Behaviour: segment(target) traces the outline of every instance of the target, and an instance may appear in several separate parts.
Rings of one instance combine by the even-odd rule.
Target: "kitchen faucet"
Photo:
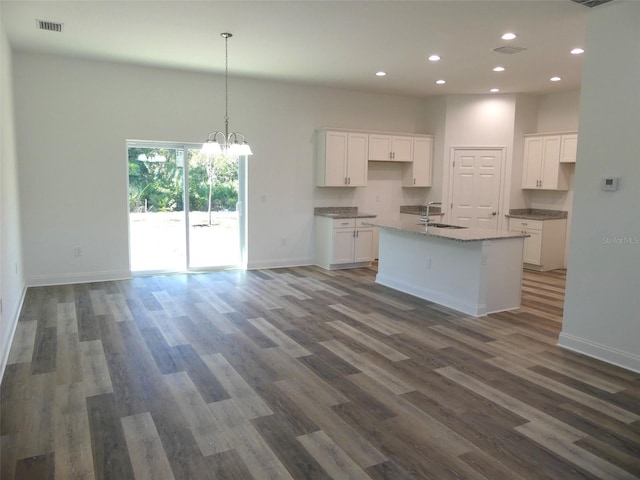
[[[429,222],[430,207],[433,205],[442,205],[442,202],[438,202],[432,201],[433,202],[428,202],[426,206],[427,207],[426,210],[425,223],[428,224]]]

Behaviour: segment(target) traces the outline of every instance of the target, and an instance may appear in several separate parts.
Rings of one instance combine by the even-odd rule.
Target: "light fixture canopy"
[[[228,39],[234,36],[230,33],[224,32],[220,34],[225,40],[225,131],[215,131],[209,134],[207,141],[202,145],[202,152],[209,155],[220,154],[222,153],[234,156],[252,155],[252,151],[243,133],[237,132],[229,132],[228,99]]]

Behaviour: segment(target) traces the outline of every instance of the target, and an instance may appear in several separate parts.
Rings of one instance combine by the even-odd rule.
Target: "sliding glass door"
[[[246,160],[221,156],[212,157],[201,154],[199,146],[149,142],[128,142],[130,268],[133,273],[152,273],[241,267],[243,263],[243,243],[244,234],[241,196],[243,185],[240,165]]]

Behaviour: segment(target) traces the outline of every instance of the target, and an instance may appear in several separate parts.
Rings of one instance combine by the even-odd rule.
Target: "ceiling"
[[[586,16],[589,8],[569,0],[328,1],[150,1],[97,1],[93,0],[53,1],[0,0],[0,11],[5,30],[13,49],[170,68],[219,73],[224,71],[224,43],[220,32],[231,32],[234,36],[229,41],[229,63],[230,75],[353,89],[371,92],[423,96],[446,94],[484,94],[498,87],[502,93],[549,93],[580,88],[583,55],[570,55],[571,48],[584,46]],[[62,33],[38,30],[36,19],[63,23]],[[505,45],[525,47],[525,51],[515,54],[495,53],[492,49]],[[515,40],[503,41],[500,35],[510,31],[519,35]],[[443,58],[438,62],[429,62],[426,57],[435,53]],[[505,72],[495,73],[491,68],[500,65],[506,68]],[[384,78],[374,76],[379,69],[388,72]],[[549,82],[551,76],[562,77],[560,82]],[[435,85],[437,79],[446,79],[446,85]]]

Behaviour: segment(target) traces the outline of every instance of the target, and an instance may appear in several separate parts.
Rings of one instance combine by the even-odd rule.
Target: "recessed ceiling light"
[[[550,78],[550,81],[555,82],[557,82],[561,80],[561,77],[555,76]]]
[[[508,32],[510,33],[507,33],[503,34],[501,38],[504,40],[512,40],[516,38],[518,36],[514,33]]]
[[[499,66],[497,66],[493,68],[493,71],[496,72],[501,72],[505,71],[505,67]]]
[[[375,75],[379,77],[381,77],[386,76],[386,72],[382,71],[377,71]]]
[[[493,88],[491,89],[490,90],[491,93],[496,93],[500,91],[498,88]]]
[[[438,80],[435,83],[439,85],[442,85],[446,83],[446,81],[442,79]]]
[[[574,55],[578,55],[584,53],[584,49],[580,48],[575,48],[571,50],[570,53]]]
[[[442,58],[438,55],[435,55],[435,54],[428,57],[428,60],[434,62],[438,61]]]

